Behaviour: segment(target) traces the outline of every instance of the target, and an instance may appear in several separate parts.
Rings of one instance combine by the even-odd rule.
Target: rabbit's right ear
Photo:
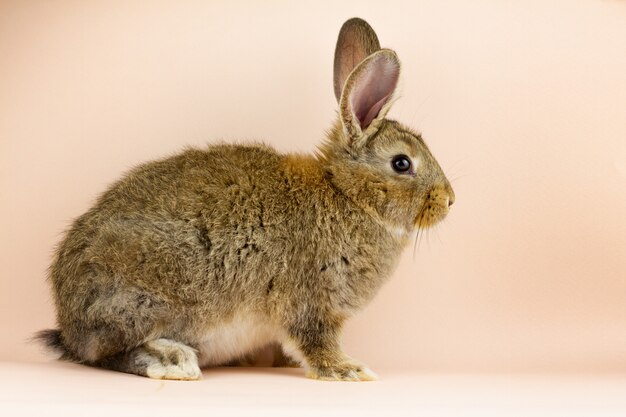
[[[365,20],[358,18],[353,18],[346,21],[342,26],[340,30],[336,46],[334,60],[334,92],[338,103],[340,102],[342,91],[349,74],[366,58],[373,53],[381,49],[379,41],[376,34],[372,28]]]
[[[397,86],[400,70],[400,63],[394,51],[387,49],[381,49],[377,36],[371,27],[363,20],[356,17],[347,21],[341,28],[335,52],[334,80],[335,94],[339,103],[339,114],[343,129],[347,147],[355,150],[363,146],[376,131],[389,109]]]

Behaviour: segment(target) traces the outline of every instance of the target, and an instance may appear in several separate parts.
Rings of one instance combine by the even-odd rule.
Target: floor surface
[[[0,362],[0,414],[4,416],[152,416],[237,416],[241,415],[270,416],[457,416],[626,416],[626,375],[441,374],[379,370],[379,381],[359,383],[313,381],[305,378],[303,369],[253,368],[227,368],[205,369],[202,380],[189,382],[161,381],[60,362],[23,363],[15,362]]]

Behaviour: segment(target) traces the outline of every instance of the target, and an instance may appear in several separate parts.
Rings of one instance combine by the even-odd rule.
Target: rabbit
[[[279,344],[289,364],[302,364],[307,377],[320,380],[367,381],[377,377],[368,367],[344,353],[339,344],[344,322],[365,306],[394,271],[403,249],[417,232],[442,220],[455,200],[453,189],[419,133],[386,117],[393,101],[400,73],[400,61],[394,51],[381,48],[375,32],[366,21],[353,17],[340,28],[334,59],[334,92],[339,105],[337,119],[314,154],[279,153],[267,144],[212,144],[203,149],[187,149],[178,155],[140,165],[107,189],[87,212],[75,220],[56,249],[49,273],[57,315],[58,329],[42,330],[36,337],[64,360],[158,379],[189,380],[201,379],[201,367],[227,365],[267,345]]]

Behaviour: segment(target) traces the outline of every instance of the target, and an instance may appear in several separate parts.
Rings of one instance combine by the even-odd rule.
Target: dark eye
[[[401,173],[406,173],[410,171],[411,167],[411,162],[409,158],[405,155],[396,155],[392,160],[391,165],[392,163],[392,167],[396,172]]]

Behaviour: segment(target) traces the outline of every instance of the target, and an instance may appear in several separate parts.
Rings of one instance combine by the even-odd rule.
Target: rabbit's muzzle
[[[455,202],[455,194],[449,183],[435,185],[426,195],[423,205],[416,218],[416,226],[423,228],[429,227],[444,219],[448,213],[451,205]]]

